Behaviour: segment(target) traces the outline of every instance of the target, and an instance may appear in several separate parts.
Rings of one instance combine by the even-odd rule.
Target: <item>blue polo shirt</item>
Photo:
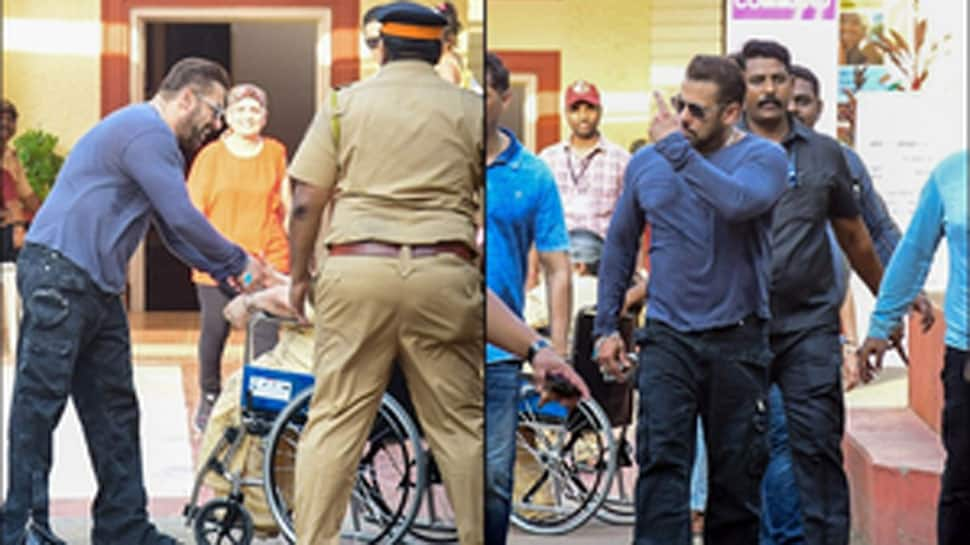
[[[191,266],[207,272],[218,280],[240,274],[246,265],[247,257],[244,251],[221,236],[191,202],[187,192],[184,174],[184,161],[174,133],[151,104],[142,103],[123,108],[109,115],[83,136],[72,149],[59,173],[51,192],[33,221],[26,240],[57,250],[85,271],[102,290],[111,293],[121,293],[125,287],[127,263],[153,220],[170,249]]]
[[[637,152],[627,167],[623,191],[610,225],[601,261],[595,334],[604,335],[616,330],[619,312],[629,283],[644,225],[649,222],[652,230],[650,250],[651,275],[648,290],[648,317],[665,323],[679,331],[693,332],[731,325],[752,314],[769,319],[769,288],[771,277],[771,240],[772,208],[786,190],[787,159],[782,147],[750,133],[734,144],[705,156],[695,150],[681,133],[675,133]]]
[[[569,243],[562,206],[555,180],[549,168],[533,154],[524,148],[510,131],[501,129],[510,141],[509,146],[487,167],[486,201],[486,284],[517,316],[521,317],[524,304],[528,254],[533,242],[539,252],[568,251]],[[487,363],[518,358],[490,344],[486,346],[486,359]]]
[[[942,237],[946,236],[949,253],[949,271],[944,303],[944,315],[946,323],[945,344],[964,351],[970,349],[970,328],[968,324],[968,302],[970,295],[968,284],[968,232],[970,225],[968,218],[968,152],[964,150],[948,157],[935,168],[922,190],[915,213],[884,274],[870,323],[868,336],[886,340],[890,331],[897,325],[922,287],[931,266],[933,257]]]

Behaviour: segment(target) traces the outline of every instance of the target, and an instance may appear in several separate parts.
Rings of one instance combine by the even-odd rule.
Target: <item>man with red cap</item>
[[[564,209],[567,229],[588,229],[605,238],[611,216],[622,190],[623,175],[630,156],[627,151],[603,137],[598,128],[602,115],[602,105],[599,92],[595,85],[585,80],[578,80],[568,86],[565,95],[566,119],[572,133],[567,139],[544,149],[540,154],[555,176]]]

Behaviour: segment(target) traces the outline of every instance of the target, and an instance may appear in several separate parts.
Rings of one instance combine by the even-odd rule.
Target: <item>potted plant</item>
[[[13,142],[19,159],[23,166],[30,185],[37,196],[41,201],[45,199],[54,183],[63,162],[64,158],[54,151],[59,138],[38,128],[25,132]]]

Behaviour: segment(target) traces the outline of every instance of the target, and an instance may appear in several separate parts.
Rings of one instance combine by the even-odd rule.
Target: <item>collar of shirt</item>
[[[499,129],[509,140],[509,145],[495,159],[490,166],[505,165],[511,169],[516,170],[520,167],[522,158],[522,145],[511,131],[500,126]]]
[[[375,77],[382,78],[405,78],[412,77],[417,74],[430,74],[438,77],[432,65],[424,61],[412,59],[399,60],[391,61],[383,65]]]
[[[813,130],[803,124],[795,118],[792,114],[788,113],[787,115],[789,126],[789,131],[780,144],[787,149],[796,139],[808,142],[811,138]],[[741,116],[741,118],[736,127],[748,132],[751,132],[746,114]]]
[[[608,142],[602,134],[600,134],[595,146],[584,155],[582,157],[584,160],[591,157],[598,152],[603,152],[607,151]],[[570,139],[567,139],[561,142],[563,152],[568,154],[573,152],[570,143]]]

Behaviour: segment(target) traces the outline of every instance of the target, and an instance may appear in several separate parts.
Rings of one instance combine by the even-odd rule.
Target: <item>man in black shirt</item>
[[[838,142],[799,123],[787,110],[792,88],[790,53],[778,42],[751,40],[744,45],[740,57],[745,73],[747,91],[742,128],[783,145],[788,156],[788,190],[775,207],[772,238],[771,345],[775,358],[771,367],[771,378],[782,390],[796,480],[799,488],[805,541],[810,545],[847,545],[849,534],[848,486],[843,468],[841,447],[844,411],[840,369],[839,310],[841,295],[836,287],[832,255],[825,228],[830,221],[840,245],[855,270],[875,295],[881,280],[882,267],[853,196],[850,173]]]

